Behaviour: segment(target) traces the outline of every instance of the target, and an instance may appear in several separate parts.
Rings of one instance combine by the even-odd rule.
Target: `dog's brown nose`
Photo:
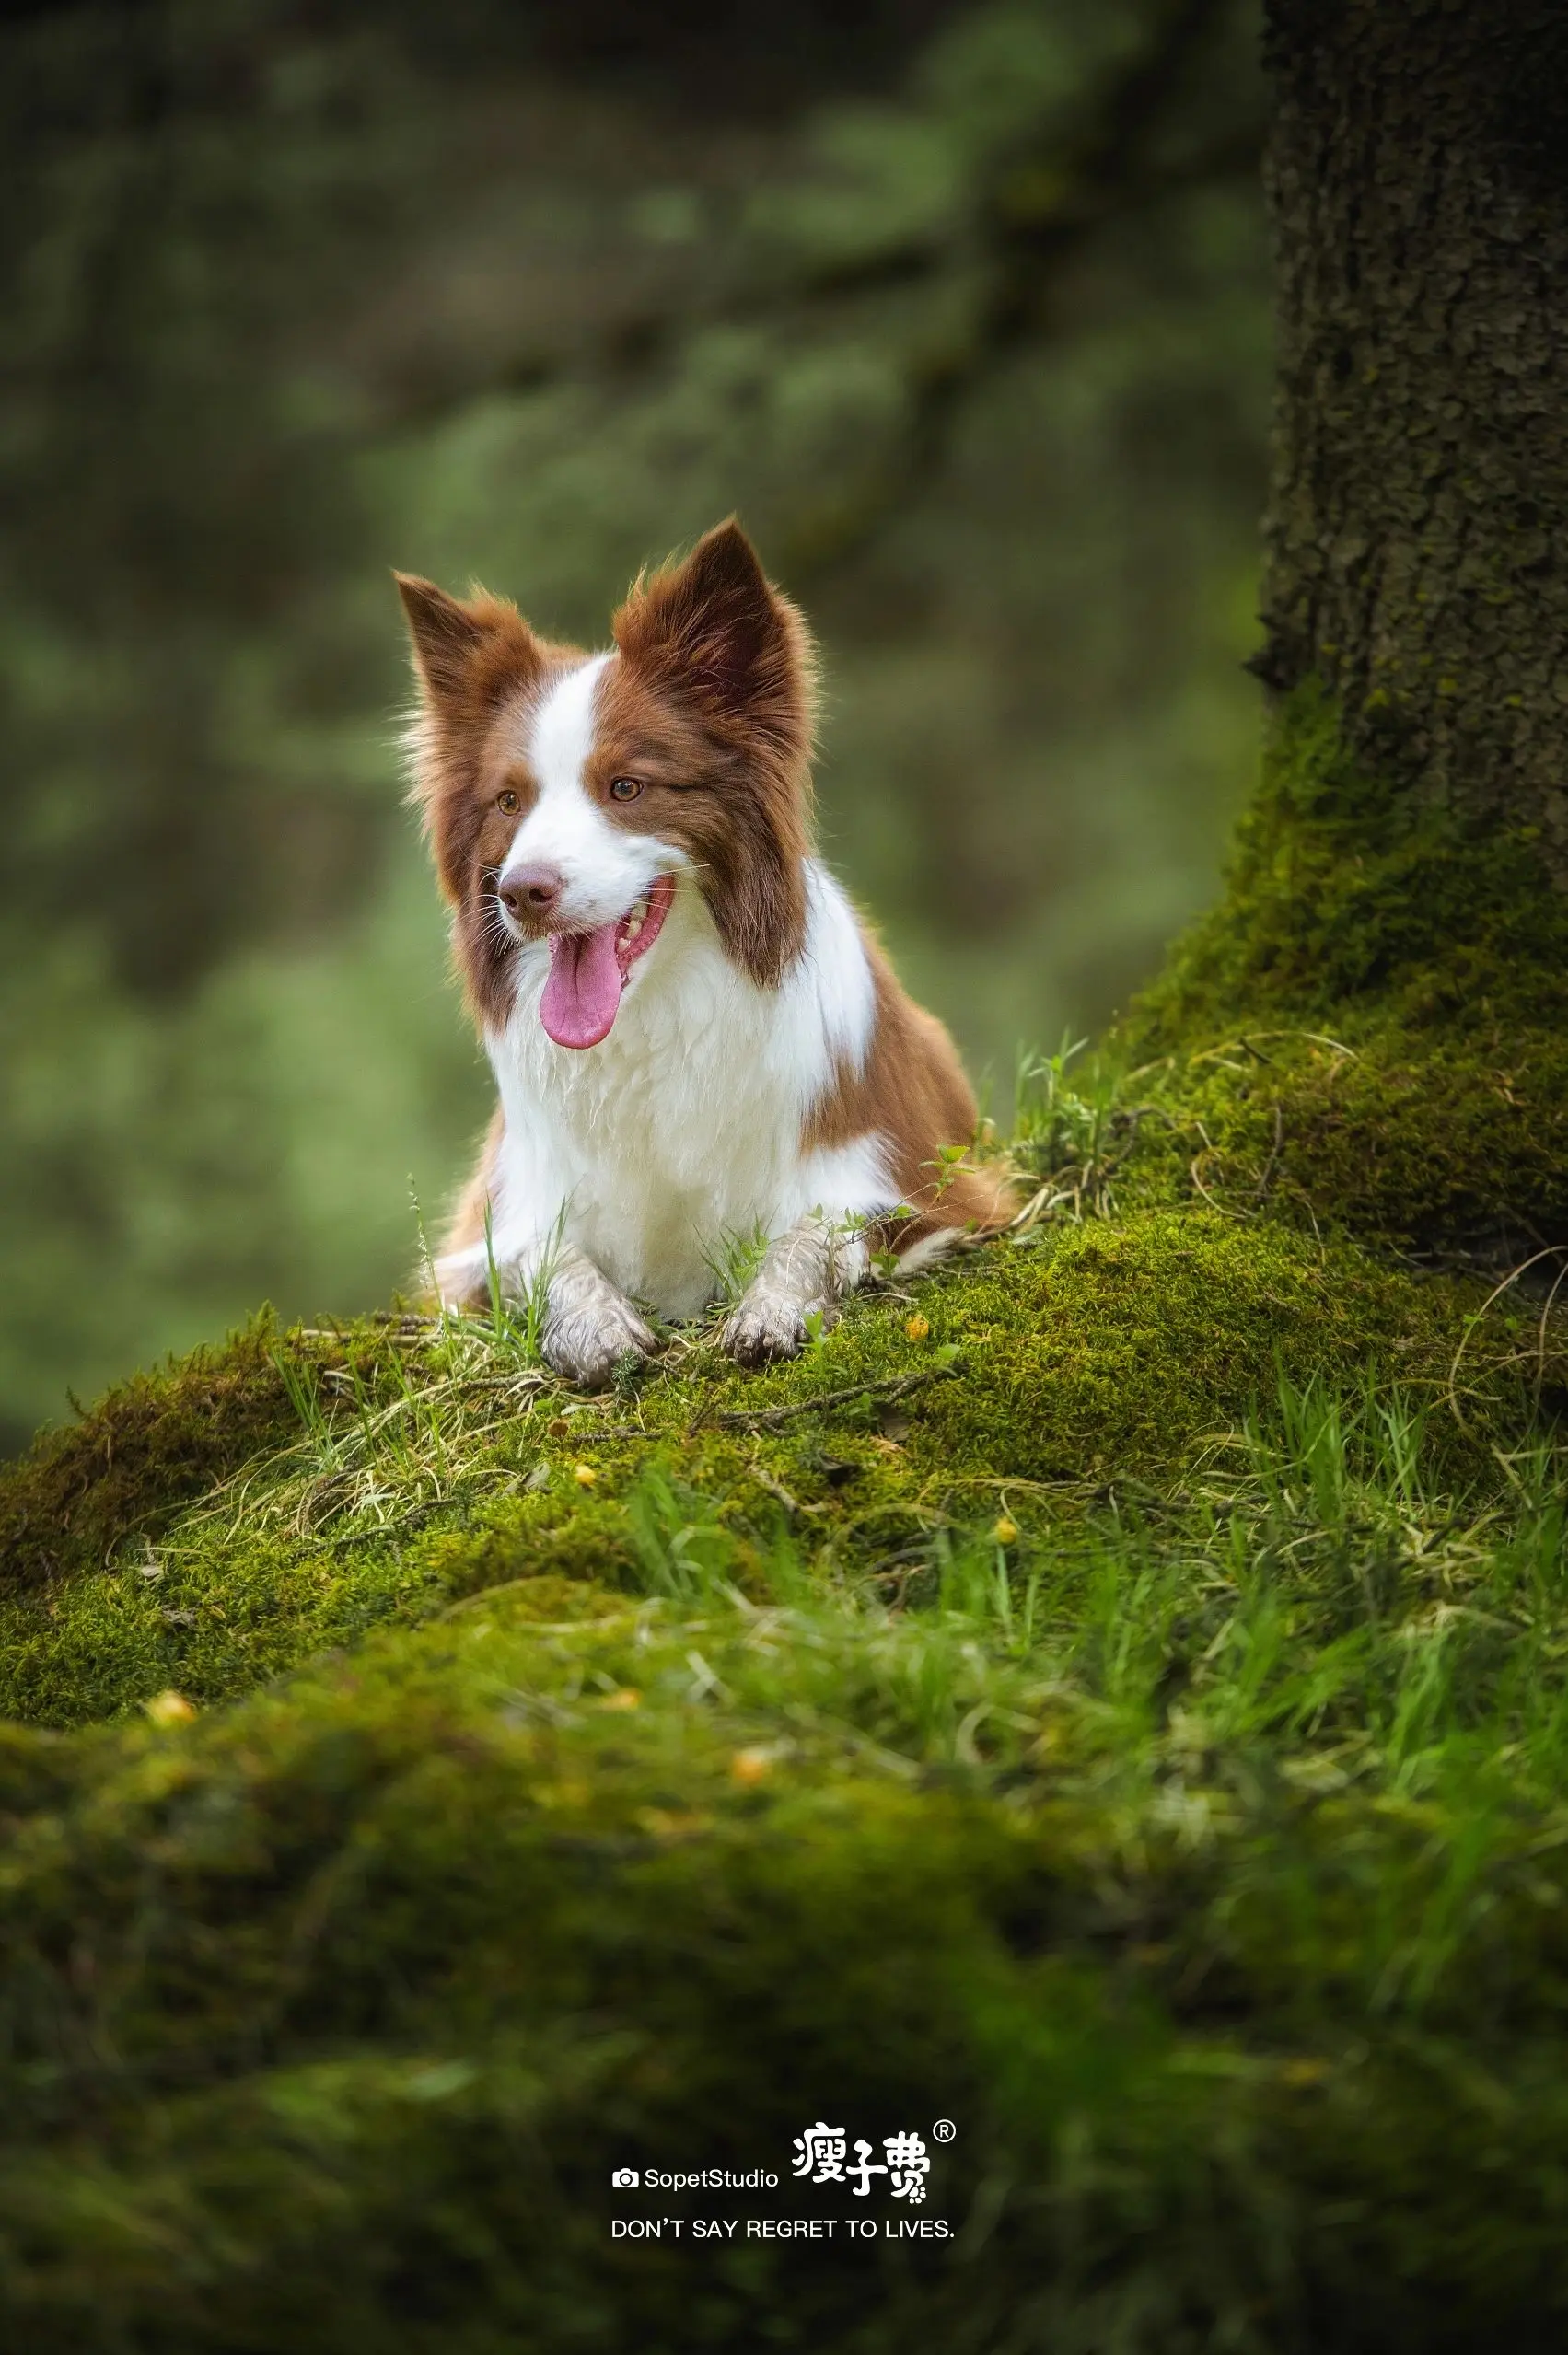
[[[508,911],[518,921],[538,920],[548,915],[558,902],[565,879],[556,868],[542,864],[528,864],[508,870],[499,880],[498,896]]]

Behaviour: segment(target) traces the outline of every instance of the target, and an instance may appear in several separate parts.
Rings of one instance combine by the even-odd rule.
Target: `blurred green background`
[[[1256,166],[1262,117],[1252,6],[1200,0],[817,0],[809,6],[528,6],[497,0],[170,0],[55,4],[0,21],[0,743],[6,806],[0,881],[0,1439],[9,1444],[111,1375],[232,1323],[267,1297],[287,1311],[345,1312],[384,1298],[414,1261],[411,1181],[434,1222],[485,1117],[485,1080],[446,972],[443,923],[401,792],[395,734],[407,676],[389,565],[507,592],[547,629],[594,642],[635,569],[735,508],[822,636],[828,696],[820,793],[824,845],[1006,1117],[1016,1050],[1101,1025],[1208,894],[1255,756],[1256,696],[1247,679],[1267,416],[1267,273]]]

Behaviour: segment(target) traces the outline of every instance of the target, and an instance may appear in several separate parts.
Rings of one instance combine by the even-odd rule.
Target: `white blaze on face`
[[[682,853],[654,837],[618,827],[585,788],[584,772],[593,747],[598,682],[614,656],[605,654],[576,667],[559,679],[533,716],[526,750],[539,787],[538,799],[517,829],[500,878],[523,866],[544,866],[562,876],[562,893],[552,917],[556,925],[569,931],[584,930],[621,918],[659,876],[685,864]]]
[[[547,880],[554,896],[549,905],[549,969],[538,1003],[539,1019],[554,1044],[573,1050],[591,1049],[610,1034],[633,966],[654,946],[674,895],[673,869],[687,863],[672,845],[617,825],[587,787],[585,772],[594,748],[598,683],[612,656],[605,655],[577,667],[557,680],[532,718],[526,746],[538,786],[537,799],[517,829],[497,883],[503,903],[510,877],[521,885]],[[523,928],[503,909],[509,930],[520,939]]]

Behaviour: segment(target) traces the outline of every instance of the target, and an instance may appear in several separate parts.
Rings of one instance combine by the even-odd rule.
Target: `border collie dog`
[[[657,1346],[636,1302],[666,1319],[694,1318],[711,1301],[735,1237],[761,1243],[756,1271],[724,1328],[725,1346],[744,1363],[791,1355],[883,1247],[910,1270],[963,1234],[995,1230],[1012,1207],[998,1176],[961,1166],[976,1109],[947,1031],[911,1002],[811,845],[813,653],[800,613],[766,578],[744,532],[731,520],[706,535],[687,559],[637,583],[613,620],[611,649],[593,655],[539,638],[510,605],[480,593],[460,603],[422,579],[397,576],[412,634],[420,702],[412,737],[415,784],[451,916],[457,962],[494,1071],[500,1101],[436,1269],[443,1300],[460,1305],[486,1297],[492,1263],[511,1294],[543,1286],[542,1350],[555,1371],[590,1388]]]

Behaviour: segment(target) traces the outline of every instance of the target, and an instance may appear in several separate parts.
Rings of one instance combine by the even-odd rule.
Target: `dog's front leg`
[[[556,1373],[588,1389],[603,1388],[610,1383],[617,1364],[628,1357],[644,1358],[656,1347],[655,1337],[629,1301],[587,1256],[574,1245],[563,1243],[552,1253],[546,1281],[546,1303],[540,1344],[545,1360]]]
[[[808,1316],[829,1317],[837,1299],[856,1282],[865,1264],[864,1246],[818,1213],[804,1218],[769,1247],[759,1270],[722,1331],[723,1345],[741,1363],[755,1364],[796,1354],[806,1341]]]

